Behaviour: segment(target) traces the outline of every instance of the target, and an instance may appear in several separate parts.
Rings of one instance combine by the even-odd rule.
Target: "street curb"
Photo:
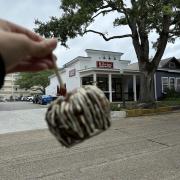
[[[154,109],[156,108],[152,109],[138,109],[126,110],[126,117],[134,117],[146,115],[150,115],[162,113],[169,112],[176,110],[179,110],[180,108],[180,106],[168,106],[166,107],[161,107]]]
[[[126,111],[111,111],[111,118],[125,118],[127,115]]]

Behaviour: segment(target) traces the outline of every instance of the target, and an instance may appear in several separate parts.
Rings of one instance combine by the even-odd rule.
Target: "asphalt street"
[[[16,110],[31,109],[39,109],[46,108],[46,107],[45,105],[33,104],[32,102],[28,102],[24,101],[26,102],[22,101],[18,101],[20,102],[0,102],[0,111],[11,111]]]
[[[0,179],[5,180],[22,180],[26,179],[31,180],[39,179],[48,180],[180,180],[180,112],[173,112],[173,113],[150,116],[131,118],[118,118],[112,122],[112,125],[110,129],[103,133],[69,149],[62,147],[49,132],[45,127],[41,127],[41,129],[36,129],[34,126],[34,130],[0,134]],[[16,110],[10,112],[25,111],[24,119],[26,119],[27,112],[34,114],[32,122],[44,121],[42,120],[46,109],[27,109],[23,110]],[[17,112],[16,117],[16,121],[20,117],[23,119],[21,115]],[[6,111],[6,118],[13,116]],[[0,111],[0,122],[2,118],[1,114],[5,111]],[[33,112],[38,111],[38,113]]]

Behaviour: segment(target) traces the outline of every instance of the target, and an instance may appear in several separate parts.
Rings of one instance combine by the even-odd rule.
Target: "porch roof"
[[[94,73],[94,71],[97,72],[113,73],[115,74],[119,73],[118,74],[120,73],[120,69],[113,69],[99,68],[89,68],[87,69],[79,70],[80,75],[82,73],[89,72],[93,71]],[[137,74],[141,73],[137,70],[129,69],[123,69],[123,74],[128,74],[126,73],[133,74]]]

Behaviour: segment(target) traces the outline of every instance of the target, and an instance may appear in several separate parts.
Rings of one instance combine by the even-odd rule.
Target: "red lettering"
[[[100,68],[105,68],[112,69],[113,67],[113,62],[99,61],[97,61],[97,67]]]

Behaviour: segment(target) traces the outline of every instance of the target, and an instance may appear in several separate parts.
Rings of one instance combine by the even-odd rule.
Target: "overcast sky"
[[[18,24],[26,27],[32,30],[35,26],[34,24],[34,20],[37,19],[44,21],[48,20],[50,16],[60,16],[61,13],[59,9],[60,0],[0,0],[0,18],[3,18]],[[103,50],[120,52],[124,53],[121,59],[127,60],[131,60],[132,63],[137,61],[137,59],[133,48],[131,39],[127,38],[118,40],[114,40],[107,42],[97,35],[91,33],[82,37],[78,37],[72,40],[68,40],[69,50],[59,45],[54,53],[58,56],[58,66],[62,66],[65,63],[73,59],[78,56],[86,56],[84,49],[96,49]],[[112,28],[113,17],[115,17],[115,14],[111,14],[104,18],[100,16],[95,23],[90,27],[93,28],[98,27],[98,30],[103,30],[103,32],[108,32],[109,35],[115,34],[119,35],[122,34],[126,34],[130,29],[124,28],[120,31],[121,28]],[[167,58],[173,56],[180,59],[180,40],[177,40],[175,44],[168,44],[163,58]],[[153,34],[150,38],[150,42],[151,41],[156,38]],[[153,50],[151,50],[149,54],[153,55]]]

